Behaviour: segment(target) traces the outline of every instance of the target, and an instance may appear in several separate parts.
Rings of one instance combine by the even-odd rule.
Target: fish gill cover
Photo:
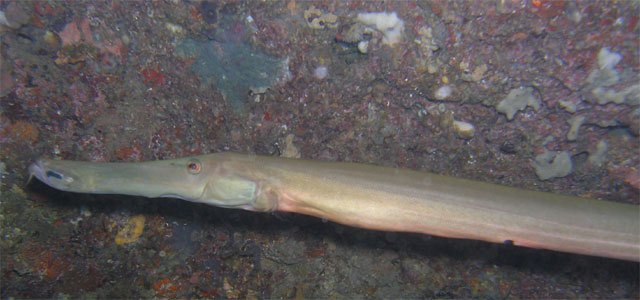
[[[213,87],[221,92],[227,104],[237,113],[241,113],[245,111],[249,93],[262,94],[269,88],[279,83],[285,82],[289,75],[288,60],[269,56],[261,50],[250,44],[246,38],[246,30],[241,21],[224,20],[220,21],[228,26],[222,26],[211,36],[212,40],[201,41],[190,38],[183,39],[176,48],[176,54],[181,57],[195,59],[189,70],[199,76],[202,88]],[[232,19],[228,17],[224,19]]]

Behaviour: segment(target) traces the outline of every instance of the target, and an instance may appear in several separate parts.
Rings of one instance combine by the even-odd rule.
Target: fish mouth
[[[48,184],[46,178],[44,169],[42,165],[42,161],[43,160],[39,159],[38,160],[30,165],[28,169],[29,174],[29,178],[28,179],[27,184],[31,182],[34,177],[41,181],[42,182]]]
[[[48,167],[47,161],[43,159],[38,159],[37,161],[30,165],[28,169],[29,173],[29,178],[27,183],[31,182],[34,177],[40,181],[50,186],[55,188],[62,189],[70,184],[74,181],[73,177],[65,175],[62,173],[54,170],[50,167]]]

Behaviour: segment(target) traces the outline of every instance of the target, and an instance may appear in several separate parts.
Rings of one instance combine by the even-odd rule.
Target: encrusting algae
[[[145,218],[142,214],[131,218],[127,221],[123,229],[118,232],[115,238],[115,243],[120,245],[128,244],[134,242],[139,238],[143,231],[145,224]]]

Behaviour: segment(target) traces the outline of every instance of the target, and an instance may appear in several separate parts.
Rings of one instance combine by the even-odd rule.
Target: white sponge
[[[404,21],[398,18],[396,12],[375,12],[373,13],[359,13],[357,19],[361,23],[375,29],[383,34],[383,42],[388,45],[392,46],[396,43],[399,42],[404,31]]]

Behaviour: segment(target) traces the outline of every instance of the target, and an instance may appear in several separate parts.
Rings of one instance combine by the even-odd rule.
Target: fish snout
[[[42,160],[38,159],[28,167],[29,177],[28,182],[32,182],[30,181],[35,177],[39,180],[45,183],[46,183],[46,178],[45,180],[44,172],[42,166]]]
[[[64,174],[49,167],[46,159],[39,159],[30,165],[28,169],[29,173],[29,181],[31,181],[33,177],[50,186],[58,189],[62,189],[64,188],[74,181],[73,177],[64,175]]]

